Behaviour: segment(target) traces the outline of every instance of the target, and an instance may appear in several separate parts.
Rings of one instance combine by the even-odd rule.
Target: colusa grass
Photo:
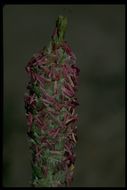
[[[40,52],[36,53],[28,63],[26,67],[26,70],[29,76],[30,80],[27,86],[28,91],[25,95],[24,99],[25,103],[26,115],[28,128],[27,133],[29,137],[30,144],[30,148],[32,152],[32,183],[31,181],[33,187],[66,187],[71,186],[73,178],[75,158],[76,158],[75,152],[75,148],[77,141],[77,124],[78,116],[76,113],[76,106],[79,105],[76,97],[76,93],[78,89],[78,82],[79,70],[76,65],[76,58],[69,45],[64,39],[65,32],[67,25],[67,21],[66,17],[59,16],[56,22],[55,28],[51,37],[51,42],[47,48],[43,48]]]

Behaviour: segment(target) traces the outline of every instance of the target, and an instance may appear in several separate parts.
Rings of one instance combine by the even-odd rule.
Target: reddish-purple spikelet
[[[58,134],[60,130],[60,128],[58,128],[50,130],[48,134],[54,138],[56,138],[56,137]]]
[[[69,145],[65,144],[65,150],[70,154],[68,155],[72,155],[72,153],[70,149]]]
[[[62,87],[63,94],[69,97],[72,97],[74,94],[75,93],[71,91],[71,90],[64,87]]]
[[[27,116],[27,124],[29,128],[28,127],[28,131],[30,131],[32,126],[33,118],[32,114],[30,113],[29,113],[25,116]]]
[[[67,42],[64,42],[62,46],[68,55],[72,57],[71,58],[75,60],[76,58],[73,52],[72,51],[72,50],[68,44]]]
[[[47,129],[47,124],[45,123],[41,114],[38,114],[34,116],[34,121],[37,126],[41,129],[45,129],[43,130]],[[44,115],[46,115],[45,113]]]

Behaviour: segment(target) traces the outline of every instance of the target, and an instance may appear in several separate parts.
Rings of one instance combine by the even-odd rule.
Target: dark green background
[[[80,84],[78,94],[80,105],[78,109],[79,116],[78,131],[79,140],[77,146],[77,156],[74,182],[72,186],[97,187],[101,186],[106,187],[110,186],[119,187],[124,187],[125,181],[124,175],[125,169],[125,125],[124,121],[125,117],[124,105],[125,101],[124,93],[125,45],[125,9],[124,5],[5,5],[3,9],[3,26],[4,58],[4,129],[3,156],[4,160],[3,181],[3,186],[20,187],[30,187],[29,182],[31,175],[30,159],[31,157],[29,150],[26,132],[27,127],[26,122],[24,104],[24,94],[26,90],[26,86],[28,79],[24,69],[28,61],[34,53],[41,49],[44,45],[48,45],[52,31],[54,27],[56,19],[58,15],[64,15],[68,17],[68,29],[66,35],[66,40],[68,41],[77,57],[77,63],[80,69]]]

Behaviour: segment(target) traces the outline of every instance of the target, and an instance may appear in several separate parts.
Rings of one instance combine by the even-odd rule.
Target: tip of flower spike
[[[59,44],[64,41],[64,38],[67,27],[67,17],[63,16],[58,16],[57,20],[56,21],[56,26],[54,32],[53,30],[52,39],[53,40],[55,44]]]
[[[58,16],[58,18],[56,22],[56,25],[57,27],[62,26],[66,27],[67,25],[67,17],[63,16],[59,15],[61,16]]]

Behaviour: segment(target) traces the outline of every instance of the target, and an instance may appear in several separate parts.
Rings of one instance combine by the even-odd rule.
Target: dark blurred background
[[[109,187],[125,187],[125,143],[125,112],[124,108],[125,100],[124,92],[125,74],[124,70],[125,68],[125,9],[124,5],[5,5],[3,9],[3,26],[4,58],[4,120],[3,153],[4,162],[3,171],[3,185],[6,187],[30,187],[29,183],[31,176],[30,156],[26,131],[27,127],[26,122],[24,104],[24,95],[28,78],[25,72],[25,66],[34,53],[41,49],[44,45],[48,45],[53,28],[58,15],[63,15],[68,17],[68,29],[66,35],[66,39],[69,43],[77,57],[77,63],[80,69],[80,84],[78,94],[80,105],[77,111],[79,115],[78,131],[77,158],[75,166],[75,176],[73,186],[86,187]]]

